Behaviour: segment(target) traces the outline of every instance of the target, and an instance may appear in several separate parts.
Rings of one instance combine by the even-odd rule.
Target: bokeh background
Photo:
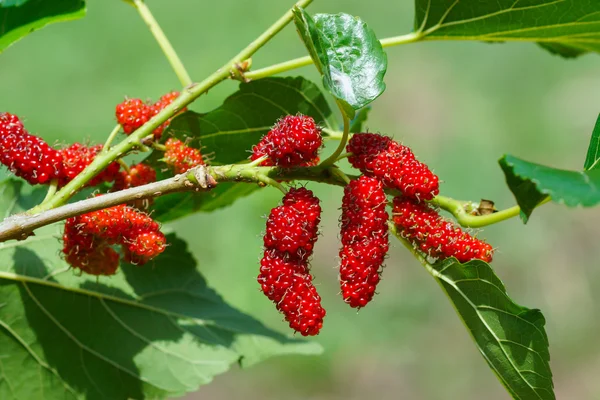
[[[505,153],[565,169],[580,169],[600,106],[600,57],[591,54],[572,61],[553,56],[532,44],[435,43],[412,44],[388,50],[387,91],[375,102],[367,125],[370,130],[390,134],[407,144],[441,176],[443,194],[464,199],[493,199],[501,209],[514,203],[496,160]],[[340,302],[336,278],[337,228],[341,190],[310,184],[324,201],[323,235],[317,245],[313,266],[328,315],[323,333],[316,338],[326,350],[321,357],[285,357],[270,360],[248,370],[231,370],[187,399],[432,399],[505,399],[509,398],[481,357],[438,285],[402,247],[394,243],[375,301],[358,313]],[[153,39],[133,8],[118,0],[90,1],[86,19],[54,25],[32,34],[0,55],[0,109],[25,117],[28,129],[51,142],[102,141],[114,125],[114,106],[126,96],[154,98],[180,85]],[[569,209],[550,204],[536,211],[526,227],[517,219],[487,229],[480,234],[499,248],[493,265],[515,301],[528,307],[541,308],[546,317],[557,397],[568,399],[600,399],[600,345],[600,284],[599,209]],[[281,195],[275,189],[265,189],[217,213],[194,215],[169,225],[189,242],[205,276],[227,301],[273,328],[290,333],[278,312],[257,288],[256,280],[265,216]],[[280,16],[290,4],[281,0],[147,1],[191,73],[198,80],[215,70]],[[342,11],[363,17],[381,38],[410,32],[414,5],[409,1],[316,0],[309,11],[334,13]],[[293,28],[289,27],[254,57],[254,66],[260,67],[306,54]],[[194,111],[209,111],[236,89],[237,83],[227,81],[193,104]],[[311,66],[290,73],[318,80]]]

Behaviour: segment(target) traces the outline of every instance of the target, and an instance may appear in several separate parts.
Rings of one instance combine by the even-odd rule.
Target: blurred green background
[[[496,161],[504,152],[560,168],[580,169],[600,104],[600,57],[591,54],[576,60],[564,60],[530,44],[446,43],[416,43],[388,50],[387,91],[375,102],[367,125],[369,130],[389,133],[413,148],[443,179],[443,194],[464,199],[493,199],[501,209],[514,203]],[[323,233],[317,246],[312,266],[328,313],[322,333],[315,339],[326,348],[322,357],[292,357],[273,359],[246,371],[232,370],[187,399],[408,399],[505,399],[509,397],[492,374],[436,283],[402,247],[394,243],[375,301],[358,314],[340,301],[337,283],[337,224],[341,190],[310,184],[324,201]],[[0,55],[0,109],[24,117],[27,128],[51,142],[102,141],[114,125],[114,106],[126,96],[155,99],[180,85],[151,36],[133,8],[118,0],[90,1],[88,16],[82,20],[51,26],[29,36]],[[493,266],[517,303],[542,310],[546,316],[557,398],[600,399],[600,345],[596,339],[600,330],[600,249],[596,235],[600,221],[599,209],[569,209],[550,204],[535,212],[527,227],[515,219],[481,232],[498,250]],[[281,195],[276,190],[266,189],[214,214],[197,214],[169,225],[188,241],[207,279],[231,304],[265,322],[269,326],[289,334],[288,326],[259,290],[256,280],[265,216]],[[273,0],[167,1],[147,1],[195,80],[207,76],[279,17],[291,3]],[[346,12],[363,17],[381,38],[406,33],[411,29],[413,6],[411,1],[316,0],[310,12]],[[253,58],[256,68],[305,54],[293,28],[289,27]],[[236,89],[236,82],[225,82],[192,105],[196,111],[209,111]],[[318,79],[312,67],[290,72]]]

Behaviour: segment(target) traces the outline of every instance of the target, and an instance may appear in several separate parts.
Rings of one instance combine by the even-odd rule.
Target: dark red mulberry
[[[312,277],[309,271],[308,260],[312,254],[314,244],[317,238],[321,209],[318,200],[311,191],[304,188],[296,189],[292,188],[284,197],[282,205],[274,208],[268,218],[266,233],[264,238],[265,250],[261,263],[260,273],[257,279],[265,295],[276,304],[278,310],[283,313],[291,328],[305,336],[318,334],[323,324],[323,319],[326,313],[321,304],[321,299],[312,283]]]
[[[386,196],[381,182],[374,178],[362,176],[360,178],[352,181],[345,187],[342,203],[341,230],[342,247],[339,254],[341,259],[340,270],[340,281],[343,299],[352,307],[357,308],[365,307],[372,299],[377,285],[380,279],[380,271],[389,247],[387,226],[388,216],[386,209]]]

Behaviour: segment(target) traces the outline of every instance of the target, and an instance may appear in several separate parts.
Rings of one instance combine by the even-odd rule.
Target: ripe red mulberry
[[[305,336],[318,334],[323,324],[323,319],[326,313],[321,304],[321,299],[312,283],[312,277],[309,271],[308,259],[312,254],[314,244],[317,238],[321,209],[318,200],[311,191],[304,188],[296,189],[292,188],[284,197],[282,205],[273,209],[268,219],[266,233],[264,239],[265,251],[261,263],[260,273],[257,279],[265,295],[276,304],[278,310],[283,313],[291,328]]]
[[[408,199],[398,197],[394,199],[393,220],[402,236],[409,240],[418,250],[431,257],[441,259],[453,257],[462,263],[475,259],[480,259],[488,263],[492,261],[493,249],[491,245],[468,234],[451,222],[444,219],[435,210],[425,203],[416,203]]]
[[[359,308],[366,306],[372,299],[375,293],[376,287],[380,279],[380,271],[389,247],[387,223],[388,217],[386,210],[386,196],[381,182],[374,178],[363,176],[352,181],[345,187],[342,203],[341,230],[342,247],[339,254],[341,259],[340,270],[340,281],[343,299],[352,307]]]
[[[266,250],[261,261],[260,273],[257,279],[262,290],[269,299],[275,303],[278,310],[283,313],[291,328],[305,336],[318,334],[323,325],[323,319],[326,313],[321,304],[321,299],[312,283],[312,279],[305,261],[298,260],[276,250]]]
[[[419,200],[430,200],[439,193],[439,178],[429,170],[427,166],[417,160],[409,148],[400,144],[385,136],[371,133],[361,133],[353,136],[347,146],[347,151],[353,154],[348,159],[352,166],[358,169],[365,175],[380,179],[386,187],[400,190],[404,196]]]
[[[283,167],[314,166],[318,161],[318,152],[323,143],[321,133],[321,128],[317,125],[312,117],[299,114],[294,116],[290,115],[281,118],[253,149],[251,160],[256,160],[266,155],[269,157],[260,164],[264,166],[271,166],[275,165]]]
[[[7,113],[0,113],[0,162],[9,168],[11,172],[27,181],[31,184],[42,184],[49,183],[52,179],[59,178],[62,173],[62,158],[58,151],[49,146],[42,138],[29,134],[17,116]]]

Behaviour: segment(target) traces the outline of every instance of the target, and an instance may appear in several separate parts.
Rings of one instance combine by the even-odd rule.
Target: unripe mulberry
[[[427,166],[417,160],[409,148],[400,144],[385,136],[371,133],[362,133],[353,135],[347,146],[347,151],[353,154],[348,159],[352,166],[358,169],[365,175],[380,179],[386,187],[400,190],[404,196],[419,200],[430,200],[439,193],[439,178],[429,170]]]
[[[62,157],[63,172],[59,181],[60,185],[63,186],[72,180],[84,170],[87,166],[91,164],[94,159],[102,149],[103,145],[87,146],[80,143],[75,143],[70,146],[59,151]],[[119,173],[120,166],[117,162],[113,162],[88,182],[86,186],[95,186],[105,182],[111,182],[115,180]]]
[[[260,273],[257,279],[265,295],[276,304],[277,309],[283,313],[291,328],[305,336],[318,334],[323,324],[323,319],[326,313],[321,304],[321,299],[312,283],[312,277],[309,271],[308,259],[312,254],[314,244],[317,238],[321,209],[319,205],[319,201],[310,190],[304,188],[292,189],[284,196],[283,205],[277,207],[272,210],[267,222],[267,228],[264,240],[265,250],[261,263]]]
[[[51,147],[41,138],[28,133],[17,116],[7,113],[0,113],[0,162],[9,168],[11,172],[27,181],[31,184],[41,184],[48,183],[53,179],[59,178],[62,174],[62,158],[59,152]]]
[[[441,217],[435,210],[425,203],[416,203],[409,199],[398,197],[394,199],[393,220],[402,236],[408,240],[419,250],[430,257],[441,259],[453,257],[462,263],[475,259],[480,259],[488,263],[492,261],[493,249],[491,245],[472,236],[451,222]]]
[[[199,149],[193,148],[188,146],[180,140],[173,138],[169,138],[165,144],[166,150],[163,159],[166,164],[177,174],[181,174],[198,165],[204,165],[204,161],[201,153]]]
[[[251,160],[256,160],[266,155],[269,157],[260,164],[266,166],[296,167],[303,166],[312,166],[318,164],[318,152],[323,143],[321,132],[321,128],[317,125],[312,117],[299,114],[294,116],[290,115],[281,118],[253,149]]]
[[[359,308],[366,306],[372,299],[375,293],[376,287],[380,279],[380,271],[389,247],[387,226],[388,216],[386,209],[386,196],[381,182],[374,178],[363,176],[352,181],[345,187],[342,203],[341,230],[342,247],[339,254],[341,259],[340,270],[340,282],[343,299],[352,307]]]

